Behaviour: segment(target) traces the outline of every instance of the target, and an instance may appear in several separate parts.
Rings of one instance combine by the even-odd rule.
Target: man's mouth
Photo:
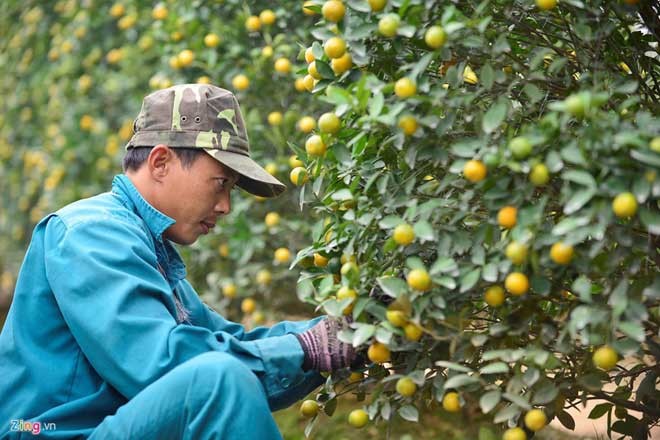
[[[215,223],[207,222],[208,221],[203,221],[199,223],[202,225],[203,233],[206,234],[213,228],[215,227]]]

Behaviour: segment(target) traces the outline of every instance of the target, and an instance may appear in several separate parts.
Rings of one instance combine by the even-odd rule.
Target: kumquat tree
[[[338,401],[357,396],[358,405],[343,422],[355,428],[380,425],[385,432],[396,422],[423,423],[421,413],[446,413],[481,422],[478,440],[540,438],[550,421],[574,430],[574,412],[597,400],[584,417],[605,420],[607,438],[650,439],[660,420],[660,2],[656,0],[357,0],[164,2],[77,0],[6,2],[1,4],[2,112],[0,116],[0,262],[2,299],[8,300],[32,227],[46,214],[71,201],[106,190],[112,175],[120,172],[121,157],[143,93],[181,83],[212,83],[233,91],[240,101],[255,158],[290,187],[284,195],[271,201],[238,193],[219,233],[182,252],[190,265],[189,276],[211,306],[253,327],[281,317],[321,314],[348,318],[340,337],[363,354],[364,367],[329,375],[325,384],[300,406],[300,416],[308,419],[303,435],[313,437],[333,420]]]

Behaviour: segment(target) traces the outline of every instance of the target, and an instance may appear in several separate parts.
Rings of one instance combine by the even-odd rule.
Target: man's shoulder
[[[58,217],[67,229],[74,228],[80,225],[85,224],[111,222],[126,222],[140,225],[142,222],[138,215],[128,208],[117,195],[110,192],[105,192],[89,198],[78,200],[63,207],[54,213],[54,216]]]

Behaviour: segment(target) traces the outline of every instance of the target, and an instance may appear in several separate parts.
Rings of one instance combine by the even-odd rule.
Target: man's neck
[[[149,180],[149,176],[145,175],[146,174],[139,171],[128,171],[124,173],[132,183],[143,198],[152,206],[158,210],[158,200],[155,193],[152,188],[154,188],[152,184]]]

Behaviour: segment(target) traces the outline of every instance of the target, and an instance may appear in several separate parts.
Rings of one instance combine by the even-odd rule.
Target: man
[[[339,322],[320,318],[307,322],[281,322],[271,328],[259,328],[247,333],[241,325],[228,321],[204,305],[185,277],[185,267],[173,244],[188,245],[213,229],[218,219],[230,212],[230,193],[235,185],[255,195],[274,197],[286,188],[249,157],[248,138],[235,95],[212,85],[179,85],[145,97],[124,160],[125,175],[115,176],[111,191],[67,206],[43,219],[36,227],[20,271],[11,308],[0,337],[0,439],[31,436],[35,429],[48,438],[143,439],[277,439],[282,438],[270,413],[298,401],[324,381],[319,372],[348,367],[355,356],[351,346],[338,341]]]

